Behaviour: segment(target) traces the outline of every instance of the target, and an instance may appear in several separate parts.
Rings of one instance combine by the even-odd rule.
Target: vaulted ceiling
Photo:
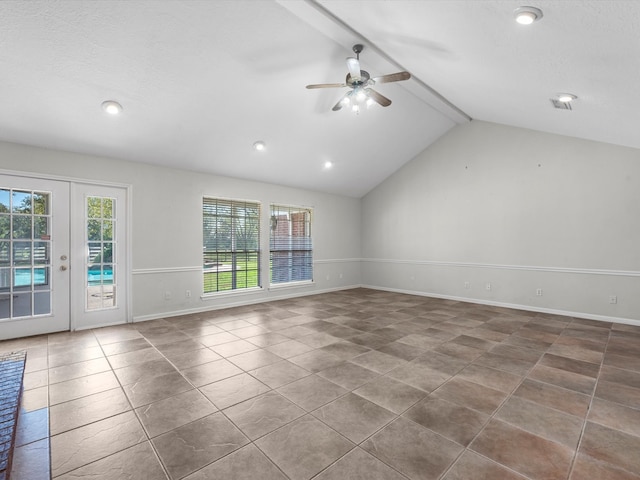
[[[455,125],[475,119],[640,148],[638,129],[640,105],[640,2],[633,0],[537,0],[531,3],[543,11],[543,18],[528,27],[514,22],[514,9],[530,3],[511,0],[279,0],[153,1],[3,0],[0,6],[0,140],[110,157],[361,197]],[[360,65],[374,76],[405,70],[414,76],[409,81],[376,85],[376,89],[394,102],[387,109],[376,105],[356,115],[347,110],[330,111],[346,89],[306,90],[307,83],[343,83],[347,70],[345,62],[354,43],[365,44]],[[549,100],[562,91],[578,95],[571,111],[554,109]],[[100,109],[104,100],[117,100],[125,110],[115,118]],[[265,141],[267,148],[260,153],[251,147],[256,140]]]

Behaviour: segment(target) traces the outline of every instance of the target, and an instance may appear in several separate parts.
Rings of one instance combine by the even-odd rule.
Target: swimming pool
[[[101,276],[101,270],[88,270],[87,275],[87,280],[89,286],[104,284],[109,285],[113,283],[113,271],[104,269]],[[32,274],[30,269],[14,269],[14,286],[19,287],[30,286]],[[38,286],[47,285],[48,283],[46,268],[33,268],[33,285]]]

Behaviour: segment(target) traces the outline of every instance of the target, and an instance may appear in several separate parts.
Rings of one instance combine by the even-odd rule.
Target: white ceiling
[[[640,148],[639,122],[640,100],[640,1],[634,0],[367,0],[284,0],[148,1],[4,0],[0,4],[0,140],[124,159],[361,197],[451,128],[472,118]],[[347,72],[345,61],[354,43],[365,43],[361,66],[375,76],[407,69],[414,77],[407,82],[379,85],[375,88],[394,102],[389,108],[375,106],[357,116],[348,111],[331,112],[344,90],[305,90],[307,83],[342,82]],[[544,18],[527,28],[513,22],[513,9],[530,3],[544,11]],[[579,95],[571,112],[553,109],[549,99],[560,91]],[[100,108],[102,101],[115,99],[125,107],[121,117],[109,117]],[[256,152],[251,148],[256,139],[267,142],[266,152]],[[332,170],[322,169],[327,160],[334,162]]]

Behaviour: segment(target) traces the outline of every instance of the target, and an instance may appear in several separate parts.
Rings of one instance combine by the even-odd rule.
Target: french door
[[[0,174],[0,340],[5,339],[124,323],[128,321],[127,272],[126,240],[127,236],[127,189],[53,180]]]
[[[70,329],[70,280],[69,183],[31,178],[0,175],[0,339],[5,339]]]
[[[72,214],[71,243],[72,255],[76,262],[71,277],[72,329],[83,329],[124,323],[128,320],[127,295],[127,222],[127,192],[125,188],[77,183],[72,185]]]

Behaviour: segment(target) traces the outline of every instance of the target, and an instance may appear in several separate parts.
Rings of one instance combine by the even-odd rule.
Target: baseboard
[[[577,318],[631,325],[636,326],[640,326],[640,321],[621,317],[614,317],[580,312],[576,312],[524,305],[462,297],[440,294],[429,292],[415,291],[368,285],[361,285],[362,288],[367,288],[375,290],[386,291],[396,293],[451,300],[477,304],[487,305],[520,310],[574,317]]]
[[[126,325],[131,323],[129,322],[107,322],[102,324],[92,325],[83,327],[79,327],[68,331],[76,331],[91,330],[96,329],[121,325]]]
[[[310,296],[357,288],[361,287],[361,285],[350,285],[348,286],[336,287],[319,290],[300,292],[290,291],[285,293],[284,289],[272,290],[278,292],[278,295],[273,295],[268,298],[264,298],[240,301],[232,301],[222,304],[218,304],[214,306],[206,306],[181,310],[177,310],[161,313],[136,316],[132,319],[134,323],[172,317],[199,313],[257,304],[289,299],[294,298]]]
[[[145,321],[211,311],[288,299],[322,294],[358,288],[365,288],[382,291],[434,298],[444,299],[520,310],[559,315],[598,321],[640,326],[639,320],[577,312],[502,302],[439,294],[431,292],[427,292],[398,289],[369,285],[358,284],[354,285],[324,289],[311,292],[289,292],[283,295],[274,296],[267,299],[258,299],[247,301],[230,302],[220,305],[179,310],[155,314],[137,316],[132,319],[134,323]]]

